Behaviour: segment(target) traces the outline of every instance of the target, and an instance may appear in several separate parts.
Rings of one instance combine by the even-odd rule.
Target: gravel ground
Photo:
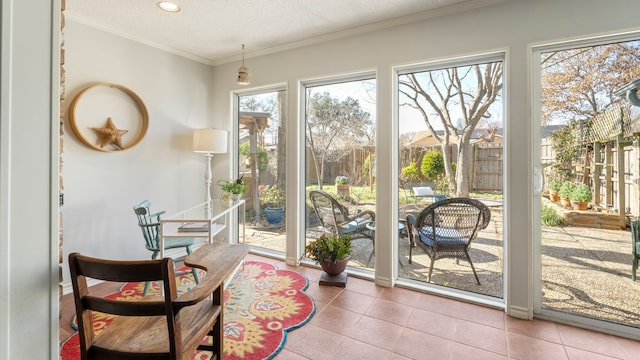
[[[632,326],[640,327],[640,270],[636,282],[631,281],[631,236],[629,230],[611,230],[563,226],[542,228],[542,277],[543,307]],[[481,283],[477,285],[468,262],[442,258],[435,262],[431,283],[500,298],[503,290],[503,275],[502,208],[492,208],[492,220],[487,229],[482,231],[472,245],[470,253]],[[400,263],[399,276],[426,282],[430,261],[421,248],[413,248],[413,263],[409,265],[409,246],[407,237],[401,237],[399,245]],[[247,229],[247,241],[266,248],[284,251],[284,234]],[[353,242],[353,258],[349,266],[372,269],[373,261],[367,263],[371,250],[371,242],[365,238]]]
[[[632,282],[631,277],[631,231],[595,229],[576,227],[543,228],[542,260],[543,307],[558,310],[628,325],[640,327],[640,281]]]

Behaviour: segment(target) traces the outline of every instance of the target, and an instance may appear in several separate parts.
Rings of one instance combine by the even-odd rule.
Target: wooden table
[[[180,302],[187,302],[192,301],[196,303],[202,299],[211,295],[214,305],[223,305],[223,295],[225,280],[231,276],[241,264],[244,258],[249,253],[249,247],[243,244],[211,243],[202,246],[184,259],[185,265],[198,268],[206,271],[206,275],[200,281],[200,283],[187,292],[179,296]],[[220,311],[218,318],[213,330],[213,353],[218,355],[216,359],[221,360],[223,357],[223,332],[224,320],[223,315],[224,311]]]

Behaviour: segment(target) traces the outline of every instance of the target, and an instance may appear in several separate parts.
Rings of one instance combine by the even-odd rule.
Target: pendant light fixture
[[[245,47],[243,43],[242,45],[242,64],[239,68],[237,72],[237,84],[240,85],[248,85],[250,84],[249,75],[249,70],[244,64],[244,51]]]

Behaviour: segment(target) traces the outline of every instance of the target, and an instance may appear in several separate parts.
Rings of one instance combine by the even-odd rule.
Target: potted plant
[[[579,184],[574,188],[569,197],[572,202],[574,210],[587,210],[588,204],[592,199],[592,194],[590,189],[588,185],[584,184]]]
[[[229,195],[232,200],[236,200],[240,198],[242,194],[244,194],[246,186],[243,175],[237,179],[233,180],[226,180],[222,179],[217,182],[223,192]]]
[[[569,181],[564,181],[561,186],[558,192],[560,197],[561,203],[562,206],[569,207],[571,206],[571,202],[569,198],[576,186],[573,182]]]
[[[283,189],[276,184],[272,185],[264,185],[259,188],[260,196],[260,200],[264,207],[268,224],[279,224],[282,220],[284,213],[284,207],[285,197]]]
[[[337,193],[340,196],[348,197],[350,194],[349,182],[349,178],[346,176],[338,176],[335,178],[335,182]]]
[[[558,180],[550,180],[547,187],[549,191],[549,197],[551,201],[556,202],[560,200],[559,191],[562,184],[562,182]]]
[[[333,276],[341,274],[346,268],[346,266],[351,256],[351,240],[350,236],[346,234],[340,235],[331,235],[323,234],[315,240],[308,243],[305,248],[306,255],[320,265],[327,274]]]

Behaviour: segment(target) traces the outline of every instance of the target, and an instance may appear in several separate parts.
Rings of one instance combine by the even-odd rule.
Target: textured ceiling
[[[156,5],[157,0],[66,0],[66,15],[68,19],[96,27],[138,41],[179,53],[205,62],[220,63],[238,58],[241,53],[241,45],[245,44],[247,55],[265,53],[315,39],[359,31],[357,29],[388,26],[398,23],[411,21],[414,17],[463,10],[497,2],[489,0],[174,0],[181,8],[180,12],[170,13],[160,10]]]

